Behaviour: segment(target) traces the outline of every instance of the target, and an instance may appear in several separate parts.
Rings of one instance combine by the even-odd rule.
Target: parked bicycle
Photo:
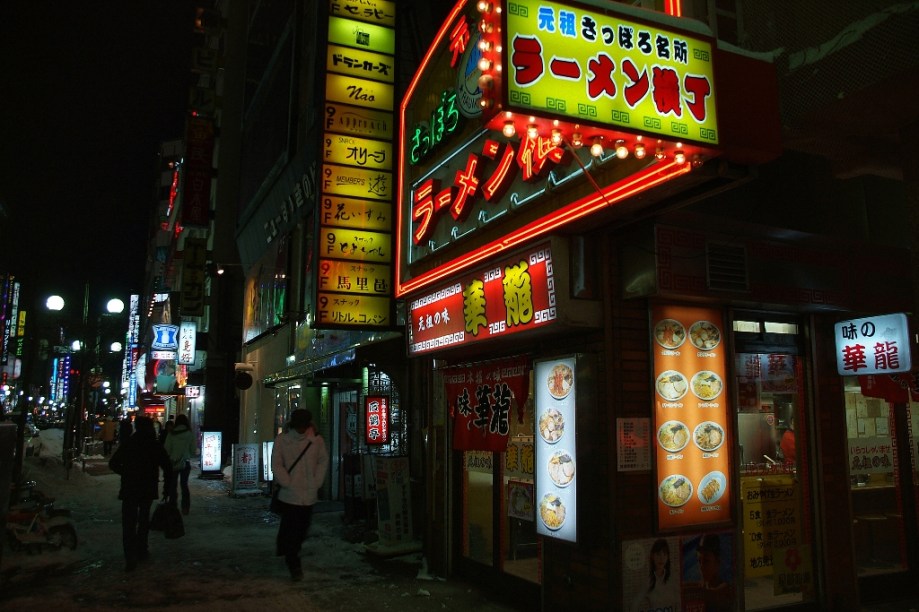
[[[42,552],[46,546],[56,549],[66,547],[72,550],[77,547],[77,534],[68,510],[54,507],[54,499],[37,490],[35,481],[29,481],[13,489],[9,510],[6,516],[6,529],[7,541],[13,550],[25,549],[30,552]]]

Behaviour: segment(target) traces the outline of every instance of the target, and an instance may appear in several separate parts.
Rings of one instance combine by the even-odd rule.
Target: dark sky
[[[12,273],[22,281],[24,290],[38,297],[56,292],[82,300],[84,283],[90,283],[91,302],[117,292],[126,302],[129,292],[142,292],[147,237],[153,207],[158,143],[182,136],[188,91],[195,2],[184,0],[83,1],[9,0],[0,4],[0,206],[6,214],[0,213],[0,272]]]

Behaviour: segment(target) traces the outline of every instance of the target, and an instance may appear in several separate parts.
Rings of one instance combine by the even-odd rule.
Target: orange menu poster
[[[652,309],[655,422],[656,463],[658,504],[658,526],[660,530],[672,530],[687,527],[723,523],[731,518],[730,461],[729,393],[725,386],[727,378],[725,336],[722,313],[716,309],[659,304]]]

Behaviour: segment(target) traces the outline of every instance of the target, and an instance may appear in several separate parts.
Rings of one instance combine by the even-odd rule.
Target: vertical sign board
[[[222,432],[203,432],[201,442],[201,468],[202,472],[220,472],[222,469]]]
[[[258,444],[233,444],[233,493],[241,493],[258,489],[259,465]]]
[[[911,371],[911,348],[908,319],[905,313],[897,313],[842,321],[835,324],[836,352],[837,370],[841,376],[884,374],[907,372]]]
[[[386,396],[367,396],[365,399],[365,430],[366,444],[373,445],[385,444],[389,442],[389,398]]]
[[[405,543],[412,540],[411,496],[409,463],[407,457],[386,457],[373,455],[374,472],[376,476],[376,489],[379,537],[381,544],[386,545]]]
[[[386,327],[392,325],[392,272],[393,250],[391,244],[393,195],[393,124],[395,49],[395,3],[387,0],[329,0],[328,45],[326,50],[325,109],[326,116],[322,146],[321,211],[319,222],[316,310],[316,324],[320,327]]]
[[[730,448],[728,420],[730,395],[725,387],[726,371],[726,351],[721,313],[716,309],[657,304],[652,310],[652,337],[654,381],[655,448],[658,490],[658,526],[661,531],[722,523],[731,520],[730,470]]]
[[[536,456],[535,462],[537,533],[549,537],[577,543],[577,485],[576,410],[577,382],[576,357],[563,358],[534,362],[534,371],[535,414],[537,415]]]

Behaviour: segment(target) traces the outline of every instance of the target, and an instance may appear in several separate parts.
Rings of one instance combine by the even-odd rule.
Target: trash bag
[[[182,516],[176,504],[170,503],[159,503],[155,509],[150,521],[150,530],[158,531],[162,531],[167,539],[176,539],[185,535],[184,524]]]

